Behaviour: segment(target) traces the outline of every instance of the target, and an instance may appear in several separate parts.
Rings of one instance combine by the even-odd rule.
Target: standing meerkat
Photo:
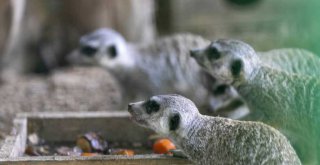
[[[306,58],[300,63],[307,63],[314,67],[314,70],[301,70],[296,72],[287,68],[299,68],[299,61],[292,58],[292,60],[297,62],[287,63],[282,60],[283,69],[277,65],[265,64],[260,56],[247,44],[240,41],[232,40],[217,40],[205,48],[192,51],[191,54],[204,69],[210,74],[222,81],[233,86],[243,98],[246,102],[251,112],[249,119],[261,120],[279,129],[285,134],[292,143],[301,159],[305,163],[315,164],[320,163],[320,145],[318,141],[320,138],[320,82],[315,75],[318,75],[317,64],[318,57]],[[301,66],[300,69],[306,69]]]
[[[197,105],[203,107],[208,107],[213,110],[221,108],[232,110],[226,116],[238,118],[247,114],[248,110],[234,90],[225,89],[223,85],[218,82],[212,87],[212,77],[204,72],[194,59],[190,57],[189,50],[195,48],[199,48],[210,43],[210,41],[196,35],[188,34],[180,34],[162,38],[153,42],[145,44],[134,44],[126,42],[123,36],[111,29],[103,28],[83,36],[80,40],[80,48],[74,51],[68,59],[74,63],[81,63],[99,65],[105,68],[109,71],[117,78],[123,89],[123,95],[127,98],[127,102],[131,101],[135,101],[158,94],[173,93],[178,93],[194,100]],[[210,87],[205,83],[207,79],[210,79]],[[238,110],[242,113],[232,113]]]
[[[197,164],[205,165],[214,164],[241,164],[245,165],[256,164],[281,164],[294,165],[301,164],[299,159],[289,142],[279,131],[269,126],[259,122],[241,121],[218,117],[212,117],[201,115],[192,101],[184,97],[177,95],[159,95],[151,97],[149,100],[128,104],[128,110],[132,116],[133,121],[142,126],[149,128],[162,135],[169,137],[186,155],[190,160]]]

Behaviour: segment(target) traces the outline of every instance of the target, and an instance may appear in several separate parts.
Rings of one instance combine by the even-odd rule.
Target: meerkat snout
[[[128,111],[131,112],[132,110],[132,108],[133,104],[131,103],[129,103],[128,106]]]
[[[205,60],[203,59],[204,57],[200,55],[203,54],[203,51],[199,49],[193,49],[189,51],[190,56],[195,59],[198,63],[199,65],[203,65],[203,63],[201,63]]]
[[[199,49],[198,51],[198,49],[194,49],[189,51],[191,57],[196,57],[198,54]]]
[[[84,55],[90,57],[94,56],[95,54],[98,50],[98,48],[88,45],[83,45],[82,47],[81,45],[80,52]]]

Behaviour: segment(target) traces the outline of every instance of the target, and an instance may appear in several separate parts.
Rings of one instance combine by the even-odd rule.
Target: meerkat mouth
[[[131,121],[132,121],[140,125],[145,126],[147,125],[147,123],[144,118],[139,117],[139,114],[137,114],[133,111],[131,107],[129,109],[128,107],[128,112],[132,115],[130,117]]]
[[[131,121],[132,121],[137,124],[143,126],[147,126],[147,123],[144,119],[134,116],[131,114],[131,118],[130,116]]]

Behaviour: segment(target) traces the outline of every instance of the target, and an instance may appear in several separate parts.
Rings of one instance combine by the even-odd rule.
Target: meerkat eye
[[[107,51],[108,51],[108,55],[109,54],[111,58],[115,58],[117,55],[117,50],[115,46],[116,45],[113,45],[109,47]]]
[[[169,127],[170,131],[173,131],[178,129],[180,122],[180,115],[178,114],[174,114],[174,115],[170,117],[169,122]]]
[[[221,55],[219,51],[218,52],[217,48],[213,47],[210,47],[207,51],[208,59],[210,60],[214,60],[219,59]]]
[[[243,64],[241,60],[240,59],[236,59],[238,60],[235,60],[232,62],[230,67],[232,75],[234,76],[238,76],[240,73],[243,66]]]
[[[147,114],[151,114],[151,113],[159,111],[160,107],[160,106],[156,101],[150,100],[145,103],[146,112]]]
[[[228,88],[228,85],[223,84],[218,86],[213,90],[213,94],[216,95],[221,95],[225,93]]]
[[[80,50],[81,53],[89,57],[91,57],[97,52],[97,48],[91,46],[85,45],[86,46],[82,46]]]

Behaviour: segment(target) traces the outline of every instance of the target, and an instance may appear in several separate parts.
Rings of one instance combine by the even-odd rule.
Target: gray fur
[[[293,48],[279,49],[273,50],[266,52],[257,52],[257,54],[260,58],[261,62],[265,65],[273,68],[279,70],[286,72],[290,74],[292,73],[297,74],[313,76],[320,76],[320,58],[317,57],[312,53],[306,50]],[[236,111],[232,110],[229,106],[233,104],[238,103],[245,104],[242,101],[241,97],[239,97],[237,91],[231,86],[227,88],[229,95],[222,95],[218,97],[226,97],[230,98],[231,94],[233,99],[228,99],[224,98],[225,102],[216,101],[216,96],[212,95],[210,97],[210,102],[212,107],[216,107],[213,109],[217,109],[216,114],[226,116],[233,118],[237,118],[240,116],[247,116],[246,110],[239,110],[241,107]],[[227,85],[223,82],[219,82],[217,79],[211,80],[209,78],[206,83],[207,89],[216,89],[218,85],[222,84]],[[244,114],[237,114],[239,113],[246,113]]]
[[[234,90],[227,90],[225,93],[218,96],[209,92],[221,83],[217,81],[213,86],[212,81],[209,85],[207,79],[214,79],[209,75],[204,73],[193,58],[190,58],[189,49],[199,48],[209,44],[209,41],[199,36],[190,34],[180,34],[162,38],[151,43],[139,44],[135,44],[127,43],[123,37],[118,33],[110,29],[99,29],[82,37],[80,41],[80,45],[85,46],[89,46],[97,49],[97,52],[91,57],[86,56],[77,50],[71,56],[71,61],[79,61],[105,67],[116,77],[123,88],[123,95],[126,96],[128,101],[135,101],[158,94],[173,93],[178,93],[194,100],[197,105],[203,107],[210,107],[211,110],[222,109],[226,112],[221,114],[231,117],[238,118],[244,115],[248,112],[247,108]],[[118,56],[113,60],[107,52],[109,45],[116,45],[118,52]],[[242,113],[233,113],[235,108],[239,108]],[[242,102],[242,104],[232,104],[235,102]]]
[[[259,56],[262,63],[276,69],[290,73],[313,76],[320,76],[320,58],[315,55],[312,53],[306,50],[294,48],[288,48],[286,49],[279,49],[273,50],[266,52],[257,52],[258,57]]]
[[[177,146],[182,149],[189,159],[195,163],[204,165],[215,164],[239,164],[243,165],[258,164],[286,164],[290,165],[301,164],[298,157],[285,136],[275,129],[267,125],[258,122],[240,121],[218,117],[210,117],[199,114],[198,110],[192,101],[184,97],[177,95],[161,95],[152,97],[148,100],[153,100],[160,104],[160,110],[149,115],[145,113],[145,101],[129,104],[129,111],[132,115],[133,120],[140,125],[152,129],[162,135],[167,136],[174,141]],[[169,131],[169,121],[171,114],[179,114],[181,119],[177,130],[173,131]]]
[[[230,40],[217,40],[210,45],[210,47],[216,47],[222,55],[221,59],[210,61],[206,59],[206,48],[197,51],[196,59],[210,74],[227,83],[233,86],[244,99],[252,112],[248,119],[260,120],[280,129],[288,138],[292,143],[302,161],[306,163],[316,164],[320,163],[320,146],[318,141],[320,138],[320,131],[319,127],[320,123],[320,82],[315,75],[319,75],[320,64],[318,56],[308,53],[297,53],[297,56],[294,56],[294,52],[300,52],[291,50],[292,56],[288,55],[284,56],[280,54],[289,51],[276,51],[281,55],[277,56],[279,60],[274,60],[273,63],[265,63],[264,57],[257,55],[253,49],[248,45],[240,41]],[[231,74],[227,67],[233,59],[242,59],[244,66],[240,74],[236,77]]]

